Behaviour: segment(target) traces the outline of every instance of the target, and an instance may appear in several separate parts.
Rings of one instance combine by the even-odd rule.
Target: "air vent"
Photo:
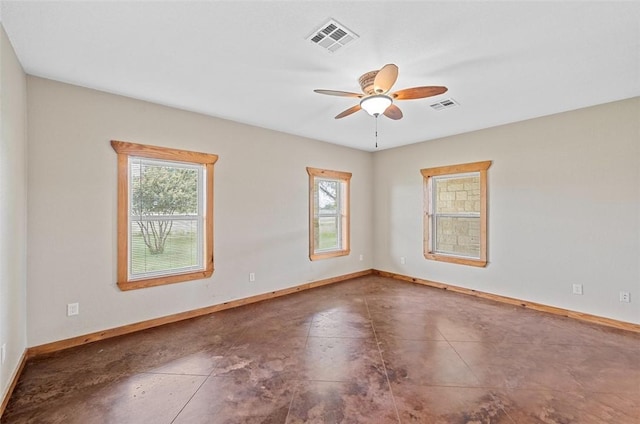
[[[454,99],[450,98],[430,105],[430,107],[434,110],[438,111],[440,110],[449,109],[460,105]]]
[[[334,53],[355,40],[359,38],[359,36],[336,21],[331,18],[329,21],[310,34],[307,39],[329,52]]]

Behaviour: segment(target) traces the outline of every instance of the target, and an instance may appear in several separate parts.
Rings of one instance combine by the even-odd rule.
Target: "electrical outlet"
[[[71,304],[67,304],[67,316],[74,316],[79,314],[79,303],[69,303]]]
[[[249,273],[249,280],[250,282],[254,282],[255,280],[255,273],[251,272],[253,273]]]
[[[573,284],[572,289],[573,294],[578,295],[582,295],[583,293],[583,285],[581,284]]]
[[[361,253],[359,256],[359,260],[362,261],[363,261],[364,257]]]
[[[406,264],[406,260],[405,257],[400,257],[400,263],[402,264]]]
[[[630,294],[629,292],[621,291],[619,294],[619,298],[620,302],[629,303],[630,303]]]
[[[6,359],[6,343],[3,343],[0,348],[0,364],[4,364]]]

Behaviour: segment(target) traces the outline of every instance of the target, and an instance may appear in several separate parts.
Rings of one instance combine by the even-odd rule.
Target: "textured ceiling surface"
[[[640,2],[514,1],[209,1],[0,1],[0,18],[25,72],[38,76],[364,150],[375,151],[375,119],[362,111],[336,121],[333,116],[358,103],[358,99],[314,94],[316,88],[359,92],[358,76],[391,62],[399,65],[399,75],[393,90],[416,86],[441,85],[450,88],[445,94],[425,99],[395,102],[404,112],[403,120],[378,119],[379,150],[613,101],[640,95]],[[332,54],[307,40],[328,19],[336,20],[360,37]],[[436,111],[429,105],[452,97],[459,106]]]

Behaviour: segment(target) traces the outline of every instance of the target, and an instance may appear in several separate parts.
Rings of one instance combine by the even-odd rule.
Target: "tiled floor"
[[[640,424],[640,334],[624,332],[417,285],[370,276],[80,347],[29,360],[1,423],[190,423],[521,423]]]

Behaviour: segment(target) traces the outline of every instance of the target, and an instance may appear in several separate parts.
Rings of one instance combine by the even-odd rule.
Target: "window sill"
[[[169,284],[207,278],[211,277],[213,273],[213,269],[209,270],[199,271],[194,272],[144,279],[128,281],[118,281],[117,286],[123,291],[133,290]]]
[[[446,262],[464,265],[479,267],[486,267],[487,263],[486,259],[477,259],[449,256],[440,254],[426,253],[425,258],[429,260],[433,260],[442,262]]]
[[[309,257],[311,261],[320,260],[334,257],[345,256],[350,254],[350,250],[336,250],[338,251],[334,251],[312,254]]]

